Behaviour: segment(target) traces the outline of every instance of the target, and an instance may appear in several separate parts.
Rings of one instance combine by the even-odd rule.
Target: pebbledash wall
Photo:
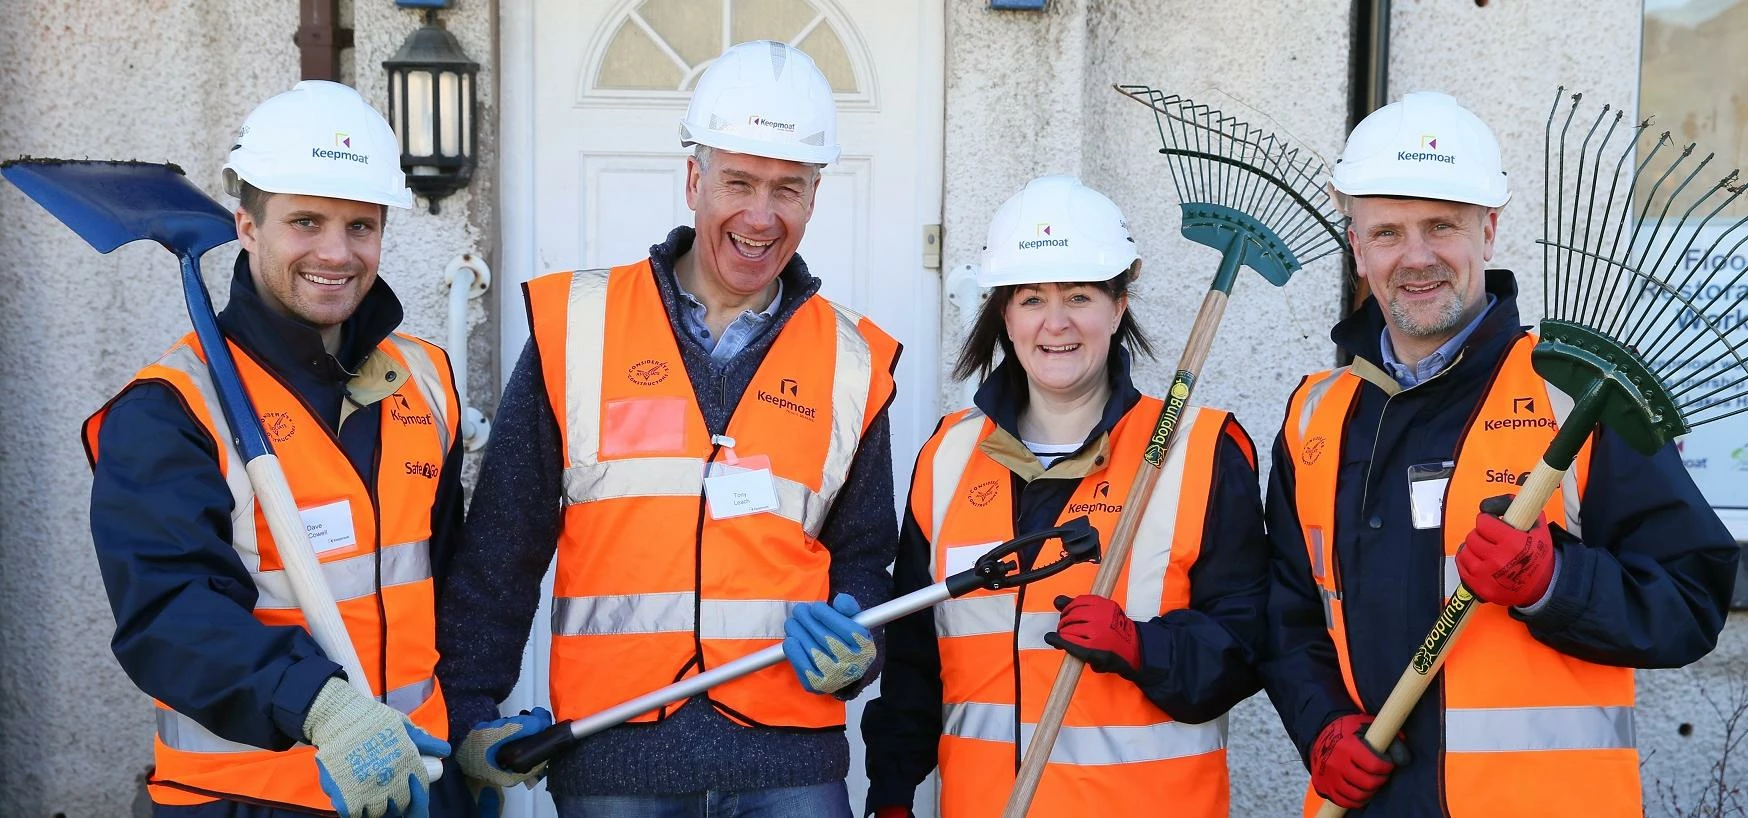
[[[7,184],[0,187],[0,393],[6,397],[0,428],[0,655],[0,813],[38,818],[144,814],[140,778],[150,761],[151,710],[108,654],[112,626],[87,527],[89,479],[77,432],[81,421],[187,326],[171,260],[157,247],[131,246],[100,257]],[[1350,0],[1240,0],[1219,4],[1160,3],[1153,0],[1053,0],[1045,13],[995,12],[972,0],[947,0],[945,269],[976,262],[987,220],[998,203],[1035,174],[1075,172],[1123,206],[1147,261],[1135,306],[1161,349],[1137,376],[1144,389],[1161,390],[1217,261],[1216,253],[1178,239],[1176,207],[1148,111],[1111,91],[1111,83],[1143,83],[1195,95],[1212,90],[1267,113],[1278,128],[1328,159],[1338,154],[1345,129],[1351,5]],[[296,5],[288,0],[148,0],[125,7],[92,1],[9,0],[0,21],[0,156],[110,157],[178,162],[211,194],[235,128],[253,105],[297,80]],[[1637,96],[1640,18],[1638,3],[1399,0],[1393,5],[1391,95],[1422,88],[1453,92],[1498,130],[1518,197],[1503,215],[1496,263],[1519,268],[1531,316],[1537,312],[1533,244],[1540,219],[1540,128],[1553,88],[1561,83],[1625,105]],[[1339,265],[1326,259],[1278,290],[1243,273],[1198,389],[1198,401],[1235,410],[1266,454],[1292,383],[1334,358],[1326,332],[1338,314]],[[1673,815],[1658,784],[1689,803],[1721,748],[1721,721],[1702,692],[1721,705],[1748,674],[1748,623],[1737,613],[1715,654],[1689,669],[1641,673],[1639,724],[1649,815]],[[496,144],[489,126],[481,131],[481,164],[471,188],[445,200],[439,216],[418,209],[391,213],[382,271],[408,308],[406,329],[434,340],[445,337],[442,268],[457,254],[482,251],[496,260]],[[1232,713],[1233,814],[1249,816],[1295,815],[1306,777],[1266,700],[1258,696]],[[357,32],[343,75],[379,106],[386,102],[381,64],[419,21],[386,0],[342,2],[343,20]],[[460,0],[441,17],[481,68],[481,123],[494,120],[496,2]],[[470,347],[471,402],[492,414],[500,353],[492,326],[480,326]],[[208,282],[222,304],[235,249],[219,249],[204,259]],[[943,350],[959,341],[956,315],[942,315]],[[470,321],[490,325],[521,316],[493,316],[476,306]]]

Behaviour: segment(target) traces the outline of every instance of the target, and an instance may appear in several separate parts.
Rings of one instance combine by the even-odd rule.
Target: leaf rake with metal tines
[[[1737,183],[1739,172],[1706,172],[1714,154],[1692,163],[1696,145],[1690,144],[1673,156],[1668,131],[1643,146],[1650,120],[1623,129],[1624,112],[1605,106],[1590,126],[1572,130],[1582,94],[1573,94],[1564,118],[1558,117],[1566,89],[1559,89],[1548,118],[1545,137],[1544,318],[1531,359],[1538,374],[1574,400],[1572,410],[1502,517],[1517,529],[1528,531],[1599,422],[1648,456],[1696,426],[1748,411],[1748,272],[1722,263],[1748,242],[1748,217],[1716,219],[1748,189]],[[1460,583],[1364,737],[1381,752],[1396,734],[1450,652],[1478,600]],[[1326,802],[1317,818],[1335,818],[1346,811]],[[1636,207],[1632,197],[1645,181],[1651,184]],[[1635,148],[1644,157],[1633,165]]]
[[[1307,263],[1345,249],[1339,214],[1322,184],[1326,169],[1319,159],[1256,125],[1205,104],[1138,85],[1124,85],[1115,89],[1153,110],[1170,172],[1181,204],[1183,236],[1222,252],[1222,261],[1192,327],[1159,418],[1090,593],[1108,596],[1113,592],[1194,385],[1209,350],[1240,266],[1248,266],[1278,287]],[[1028,811],[1084,665],[1079,659],[1066,655],[1027,748],[1003,818],[1020,818]]]

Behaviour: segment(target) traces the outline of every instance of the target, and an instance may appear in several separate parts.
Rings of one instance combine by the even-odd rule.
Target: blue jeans
[[[559,818],[851,818],[845,782],[839,782],[811,786],[730,792],[712,791],[703,793],[671,796],[553,796]]]

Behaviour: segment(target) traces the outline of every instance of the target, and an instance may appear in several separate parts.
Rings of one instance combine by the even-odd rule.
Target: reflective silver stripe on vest
[[[1147,508],[1133,539],[1129,556],[1129,579],[1125,600],[1125,612],[1130,618],[1144,621],[1160,614],[1164,600],[1164,585],[1175,539],[1179,500],[1182,494],[1189,441],[1203,410],[1187,407],[1180,417],[1166,460],[1161,465],[1162,472],[1152,491]]]
[[[1521,752],[1631,749],[1636,746],[1633,707],[1574,706],[1482,709],[1446,709],[1446,748],[1448,752]]]
[[[435,423],[441,454],[446,457],[451,447],[450,420],[447,415],[448,409],[448,392],[445,378],[424,346],[420,342],[392,332],[387,339],[401,355],[405,361],[411,378],[431,412]]]
[[[1447,600],[1454,594],[1457,587],[1461,582],[1460,572],[1458,571],[1455,556],[1445,556],[1442,561],[1442,581],[1443,595]]]
[[[1059,614],[1053,612],[1030,612],[1019,615],[1017,634],[1015,629],[1014,594],[945,600],[936,607],[935,620],[937,637],[944,638],[997,634],[1014,634],[1017,650],[1053,650],[1043,639],[1044,634],[1055,630],[1059,619]]]
[[[1016,597],[1011,593],[998,595],[970,597],[946,600],[936,606],[934,619],[938,638],[946,638],[1011,632],[1014,626]]]
[[[1321,380],[1305,385],[1306,395],[1300,415],[1296,420],[1298,429],[1297,439],[1302,443],[1310,421],[1314,415],[1318,406],[1342,375],[1347,373],[1351,367],[1342,367],[1328,372]]]
[[[861,439],[872,383],[872,351],[860,331],[861,315],[828,300],[835,318],[835,357],[831,411],[832,426],[822,473],[819,509],[819,518],[822,525],[825,512],[846,480]],[[817,535],[818,528],[808,528],[810,536]]]
[[[1576,537],[1582,538],[1582,527],[1580,518],[1581,500],[1576,469],[1568,469],[1562,479],[1561,486],[1564,509],[1564,527]],[[1571,412],[1574,404],[1573,399],[1555,386],[1544,381],[1549,400],[1549,405],[1557,425],[1563,426]]]
[[[564,475],[564,502],[568,505],[599,500],[633,497],[696,497],[702,492],[704,463],[703,459],[665,457],[617,460],[566,469]],[[810,536],[817,537],[829,511],[829,500],[799,483],[774,475],[773,486],[778,506],[771,513],[796,523]]]
[[[1202,724],[1167,722],[1141,726],[1088,727],[1066,726],[1061,729],[1049,759],[1051,763],[1091,766],[1150,762],[1197,756],[1221,750],[1226,746],[1227,717]],[[943,706],[943,734],[960,738],[1012,744],[1015,711],[1013,706],[981,703],[954,703]],[[1028,723],[1021,725],[1025,742],[1029,742],[1036,725]]]
[[[225,753],[260,752],[262,748],[221,738],[208,730],[192,719],[174,711],[155,707],[157,732],[160,740],[167,746],[178,751],[198,753]],[[387,692],[386,703],[403,713],[410,714],[431,697],[435,689],[434,679],[425,679]]]
[[[569,462],[572,467],[593,466],[598,462],[600,439],[599,418],[602,382],[602,353],[605,343],[607,292],[610,271],[605,269],[574,271],[570,284],[565,345],[565,431],[568,436]]]
[[[554,600],[551,627],[554,636],[605,635],[692,632],[696,596],[689,591],[628,595],[581,597],[561,597]],[[783,625],[796,603],[779,600],[706,600],[698,605],[700,637],[708,639],[781,639],[784,635]]]
[[[927,535],[931,541],[938,541],[945,516],[971,456],[979,442],[984,416],[980,410],[972,409],[944,433],[932,464],[931,528]],[[935,577],[938,568],[935,549],[930,550],[930,574]]]
[[[1059,613],[1053,612],[1030,612],[1021,615],[1018,630],[1016,634],[1016,647],[1020,650],[1054,650],[1043,640],[1045,634],[1056,630],[1060,617]]]
[[[232,543],[247,570],[253,572],[260,570],[259,548],[254,522],[254,493],[242,459],[232,439],[232,432],[222,410],[216,390],[206,365],[188,344],[178,344],[157,363],[186,374],[208,409],[208,417],[218,437],[217,446],[225,461],[224,478],[232,496]]]
[[[564,478],[564,503],[573,504],[614,498],[645,496],[673,496],[696,497],[702,490],[704,460],[697,458],[670,457],[619,460],[565,469]]]
[[[377,555],[372,551],[321,565],[321,572],[335,600],[341,602],[374,594],[377,588]],[[386,547],[381,552],[381,574],[382,588],[430,580],[432,573],[428,539]],[[259,593],[256,609],[294,609],[299,607],[284,570],[257,572],[252,575]]]

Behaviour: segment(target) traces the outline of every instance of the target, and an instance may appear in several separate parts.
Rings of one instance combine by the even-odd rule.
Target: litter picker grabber
[[[1100,553],[1099,535],[1084,515],[1055,528],[1042,530],[1004,542],[979,558],[970,569],[948,576],[942,581],[863,611],[853,618],[864,627],[873,628],[979,589],[994,590],[1021,586],[1056,574],[1079,562],[1098,561]],[[497,751],[499,765],[515,772],[526,772],[584,738],[648,712],[691,697],[717,686],[786,660],[779,643],[578,720],[562,721],[535,735],[507,743]],[[1025,547],[1053,539],[1062,540],[1062,553],[1056,561],[1021,572],[1019,555]]]
[[[234,215],[189,182],[181,169],[173,165],[116,161],[23,159],[0,164],[0,174],[101,253],[140,239],[151,239],[178,257],[187,308],[217,390],[222,410],[277,546],[290,584],[311,634],[326,656],[344,668],[352,686],[369,696],[369,684],[326,583],[282,469],[240,379],[199,272],[199,259],[206,251],[236,239]],[[426,769],[432,781],[442,773],[439,759],[426,757]]]
[[[1566,89],[1558,90],[1545,127],[1544,295],[1546,314],[1531,358],[1538,375],[1574,400],[1571,411],[1502,517],[1517,530],[1529,530],[1600,422],[1647,456],[1699,425],[1748,411],[1748,272],[1713,261],[1731,258],[1748,240],[1748,217],[1715,219],[1744,194],[1736,171],[1705,173],[1712,155],[1690,164],[1696,146],[1690,144],[1672,156],[1670,133],[1644,141],[1650,120],[1621,129],[1624,113],[1605,105],[1589,128],[1571,129],[1582,94],[1574,94],[1564,118],[1558,116]],[[1479,599],[1460,583],[1364,736],[1380,752],[1393,739],[1449,655]],[[1318,818],[1337,818],[1347,811],[1326,801]],[[1635,148],[1644,158],[1632,165]]]
[[[1303,265],[1345,248],[1338,212],[1320,182],[1324,167],[1321,160],[1247,121],[1192,100],[1139,85],[1119,85],[1115,90],[1152,109],[1181,209],[1181,233],[1190,240],[1222,252],[1222,260],[1192,326],[1161,413],[1090,593],[1107,596],[1112,593],[1159,476],[1183,411],[1208,354],[1240,267],[1249,267],[1274,286],[1284,286]],[[1065,656],[1036,728],[1026,748],[1003,818],[1023,818],[1029,809],[1084,665],[1077,657]]]

